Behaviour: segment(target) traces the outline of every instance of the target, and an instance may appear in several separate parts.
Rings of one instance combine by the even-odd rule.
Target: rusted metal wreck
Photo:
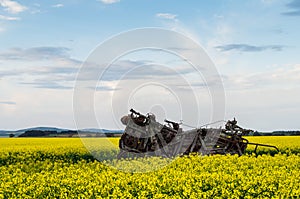
[[[155,115],[150,113],[144,115],[132,109],[131,109],[129,114],[121,119],[122,123],[127,126],[119,142],[120,151],[117,158],[149,157],[149,156],[172,157],[183,155],[187,155],[191,153],[197,153],[202,155],[221,154],[234,154],[243,155],[248,145],[255,145],[255,154],[258,146],[271,147],[278,151],[276,146],[255,143],[251,143],[242,136],[248,135],[253,130],[244,129],[237,125],[236,119],[227,121],[224,128],[195,128],[187,131],[183,131],[179,123],[166,120],[164,125],[156,121]]]

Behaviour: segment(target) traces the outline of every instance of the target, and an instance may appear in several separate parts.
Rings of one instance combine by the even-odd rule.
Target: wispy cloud
[[[0,20],[12,21],[16,21],[21,19],[18,17],[12,17],[8,16],[0,15]]]
[[[0,0],[0,6],[4,7],[7,12],[15,14],[25,11],[28,8],[24,6],[15,1],[7,0]]]
[[[10,101],[0,101],[0,104],[12,105],[16,105],[16,102]]]
[[[77,73],[82,63],[82,61],[71,58],[69,54],[70,49],[62,47],[49,47],[45,46],[25,49],[17,48],[10,49],[0,53],[0,61],[2,61],[3,65],[8,65],[0,70],[0,78],[12,80],[24,86],[46,89],[71,89],[74,85]],[[77,81],[99,81],[99,71],[105,71],[100,80],[107,83],[107,85],[102,85],[96,89],[98,91],[103,90],[107,91],[121,89],[117,87],[111,87],[111,83],[118,81],[131,82],[142,82],[145,80],[151,80],[153,79],[161,81],[167,80],[177,84],[178,82],[178,77],[185,75],[187,77],[195,72],[193,68],[180,62],[172,65],[172,67],[165,67],[150,60],[133,60],[125,59],[112,63],[106,71],[108,63],[86,63],[86,70],[81,71],[82,76],[78,77]],[[183,49],[180,50],[186,51],[191,49]]]
[[[55,4],[50,7],[59,8],[64,7],[64,4]]]
[[[156,17],[164,19],[175,20],[176,20],[177,16],[177,15],[169,13],[158,13],[157,12]]]
[[[244,44],[226,44],[228,45],[224,45],[216,46],[215,48],[223,52],[235,50],[235,51],[246,52],[257,52],[269,50],[278,51],[282,51],[285,46],[281,45],[264,45],[260,46]]]
[[[104,4],[111,4],[120,2],[120,0],[98,0]]]
[[[72,88],[79,67],[82,63],[81,61],[71,58],[68,52],[70,49],[62,47],[49,47],[46,46],[42,47],[38,47],[25,49],[17,48],[10,49],[0,53],[0,61],[3,66],[7,66],[0,69],[0,78],[13,80],[22,85],[27,85],[36,88],[59,89],[68,89]]]
[[[300,1],[298,0],[292,0],[291,2],[286,5],[289,9],[291,9],[290,11],[284,12],[281,14],[288,16],[300,16]]]
[[[73,89],[73,86],[68,86],[64,85],[61,83],[53,81],[40,80],[36,80],[32,82],[22,82],[19,84],[25,85],[29,85],[34,87],[35,88],[52,89],[60,89],[58,90],[65,89],[63,90],[69,89]]]
[[[185,74],[189,74],[194,72],[193,68],[185,66],[181,66],[163,67],[161,65],[149,62],[145,60],[141,61],[125,60],[121,60],[115,63],[114,63],[108,68],[106,68],[107,64],[95,65],[91,64],[86,66],[89,70],[84,70],[82,76],[77,79],[79,81],[98,80],[99,78],[98,74],[99,70],[105,70],[105,74],[104,72],[101,77],[103,81],[116,81],[121,79],[124,80],[132,80],[155,79],[163,79],[170,78],[174,77],[174,78],[178,77],[178,74],[184,75]]]
[[[37,47],[25,49],[19,48],[12,48],[4,52],[0,52],[0,60],[27,60],[46,59],[50,59],[62,57],[68,57],[68,52],[70,49],[63,47],[49,47],[45,46],[47,47]]]

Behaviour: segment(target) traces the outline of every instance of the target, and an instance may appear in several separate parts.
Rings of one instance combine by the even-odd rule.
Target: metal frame
[[[146,114],[148,115],[143,115],[131,109],[126,121],[127,121],[125,131],[119,142],[120,153],[118,154],[118,158],[130,158],[154,156],[159,156],[168,158],[177,156],[188,155],[192,153],[196,153],[204,155],[221,154],[237,154],[240,156],[244,154],[248,145],[254,145],[256,146],[254,151],[256,155],[258,146],[269,147],[273,148],[279,151],[277,147],[272,145],[253,143],[241,136],[248,135],[251,130],[244,129],[238,126],[236,119],[226,122],[225,129],[209,128],[197,128],[183,132],[178,123],[166,120],[164,121],[168,124],[163,125],[156,121],[154,115]]]

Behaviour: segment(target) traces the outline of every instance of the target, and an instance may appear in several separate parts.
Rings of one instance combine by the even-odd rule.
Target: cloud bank
[[[2,52],[0,52],[0,61],[4,67],[0,68],[0,78],[7,79],[11,81],[15,81],[21,85],[27,85],[36,88],[59,89],[71,89],[80,65],[82,62],[78,60],[71,58],[69,54],[70,49],[63,47],[57,47],[41,46],[43,47],[26,48],[28,49],[18,48],[12,48]]]
[[[282,51],[285,46],[281,45],[265,45],[259,46],[244,44],[226,44],[228,45],[224,45],[216,46],[215,48],[222,52],[231,51],[235,50],[233,51],[248,52],[259,52],[268,50],[277,51]]]

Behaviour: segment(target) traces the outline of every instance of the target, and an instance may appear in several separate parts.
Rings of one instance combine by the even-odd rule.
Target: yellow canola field
[[[244,137],[249,140],[249,142],[265,144],[273,145],[277,147],[280,151],[281,153],[290,154],[300,154],[300,136],[247,136],[249,137]],[[274,149],[270,148],[263,147],[259,147],[259,152],[263,154],[267,152],[274,151]],[[249,152],[252,152],[255,147],[249,145],[247,149],[248,149]]]
[[[269,155],[267,149],[259,149],[262,155],[256,156],[251,153],[251,147],[248,149],[248,154],[240,157],[227,155],[201,156],[193,156],[178,158],[172,160],[159,158],[146,158],[138,160],[107,160],[106,163],[97,161],[89,152],[79,138],[0,138],[0,198],[300,198],[300,137],[247,137],[249,141],[254,142],[277,145],[281,152],[273,156]],[[113,156],[117,153],[118,143],[118,138],[103,139],[99,138],[92,141],[98,146],[97,150],[102,147],[103,155]],[[159,168],[152,172],[133,173],[121,171],[115,168],[124,168],[128,166],[128,171],[133,171],[135,166],[140,172],[145,168]],[[82,141],[86,144],[90,142]],[[163,164],[167,165],[161,168]]]

